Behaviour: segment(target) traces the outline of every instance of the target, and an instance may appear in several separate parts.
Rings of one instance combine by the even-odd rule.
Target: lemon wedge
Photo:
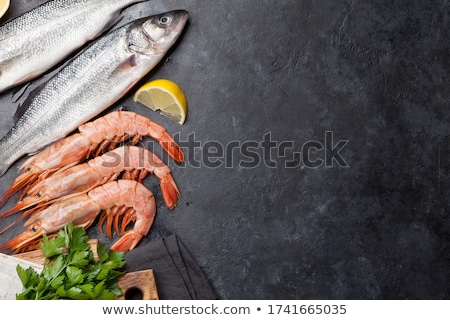
[[[5,14],[8,9],[10,5],[10,0],[0,0],[0,17],[1,17]]]
[[[161,114],[178,123],[182,126],[185,122],[188,108],[185,95],[179,85],[167,79],[157,79],[149,82],[140,87],[135,94],[133,100],[155,111],[160,110]]]

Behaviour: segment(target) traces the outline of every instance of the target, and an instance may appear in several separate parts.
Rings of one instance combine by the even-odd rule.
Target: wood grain
[[[118,300],[158,300],[159,298],[156,286],[153,270],[144,270],[140,271],[127,273],[120,278],[118,283],[124,294],[122,297],[118,298]]]

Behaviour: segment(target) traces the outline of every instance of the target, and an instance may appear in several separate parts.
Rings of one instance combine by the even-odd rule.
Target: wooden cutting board
[[[155,281],[154,274],[153,270],[149,269],[135,272],[130,272],[123,275],[119,280],[118,284],[124,293],[123,296],[118,298],[118,300],[157,300],[159,299]]]
[[[136,272],[130,272],[123,275],[119,280],[118,284],[124,293],[124,295],[117,300],[157,300],[159,299],[153,271],[149,269]],[[14,275],[16,279],[12,279],[15,281],[11,285],[12,293],[4,293],[3,295],[7,298],[2,298],[2,291],[4,290],[0,290],[0,299],[15,299],[15,293],[23,291],[22,285],[15,269],[18,263],[26,267],[31,266],[39,271],[42,270],[42,266],[45,262],[45,258],[41,250],[33,251],[17,254],[12,257],[10,256],[5,256],[12,258],[12,263],[9,258],[4,260],[8,260],[8,274],[4,274],[5,277],[10,277]],[[98,240],[94,239],[90,239],[89,242],[95,258],[98,258],[97,252]],[[1,277],[3,271],[0,274],[0,283],[4,284]],[[0,264],[3,269],[3,263],[1,260]],[[11,263],[14,266],[9,266]]]

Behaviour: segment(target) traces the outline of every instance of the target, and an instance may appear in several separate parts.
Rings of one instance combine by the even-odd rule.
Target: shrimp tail
[[[140,241],[149,231],[153,223],[156,211],[152,210],[152,212],[147,212],[147,219],[143,221],[139,220],[135,222],[134,228],[125,232],[121,238],[115,243],[111,246],[111,250],[118,251],[128,251],[133,250]],[[131,214],[133,220],[137,219],[135,213]]]
[[[160,138],[160,144],[163,149],[168,153],[170,157],[174,159],[176,162],[181,163],[184,161],[184,154],[180,147],[170,135],[166,132],[165,131]]]
[[[110,249],[116,251],[129,251],[133,249],[141,239],[143,236],[131,230],[127,232],[117,241],[117,242],[112,245]]]
[[[176,184],[171,175],[166,175],[160,181],[162,193],[166,206],[170,209],[172,209],[177,205],[180,194],[180,192]]]

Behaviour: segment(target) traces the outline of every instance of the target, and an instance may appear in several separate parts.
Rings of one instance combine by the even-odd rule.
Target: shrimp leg
[[[113,210],[116,208],[128,208],[132,213],[128,218],[127,224],[134,220],[134,225],[131,230],[127,230],[117,242],[111,246],[111,250],[122,251],[129,251],[136,247],[140,240],[147,235],[153,223],[156,213],[156,203],[152,192],[139,182],[128,180],[119,180],[110,182],[104,185],[97,187],[86,193],[66,198],[64,200],[54,203],[42,211],[28,219],[25,224],[27,228],[24,232],[13,239],[6,242],[0,246],[0,252],[11,251],[15,253],[22,252],[28,249],[29,246],[37,241],[45,234],[52,235],[62,229],[71,222],[76,226],[80,226],[85,228],[89,227],[100,213],[105,211],[112,212],[118,212],[124,210]]]

